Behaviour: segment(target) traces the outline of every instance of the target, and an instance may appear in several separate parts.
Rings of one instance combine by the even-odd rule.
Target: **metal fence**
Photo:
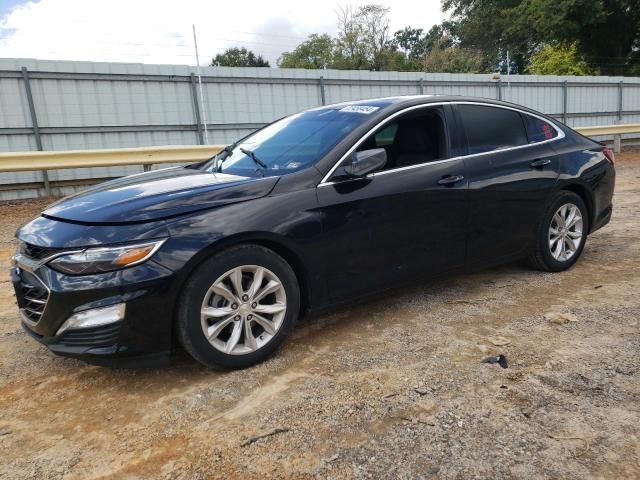
[[[453,74],[430,74],[418,72],[386,72],[208,67],[203,69],[204,103],[200,104],[194,68],[185,66],[0,59],[0,151],[59,150],[118,148],[157,145],[205,144],[203,118],[207,118],[208,144],[228,143],[281,116],[319,105],[372,97],[419,94],[448,94],[495,98],[522,104],[551,115],[572,126],[582,126],[640,122],[640,78],[598,77],[514,76],[495,81],[490,75]],[[78,184],[94,179],[108,178],[141,171],[141,167],[119,166],[41,172],[0,173],[0,199],[33,197],[43,193],[45,183],[51,183],[55,193],[69,193]]]

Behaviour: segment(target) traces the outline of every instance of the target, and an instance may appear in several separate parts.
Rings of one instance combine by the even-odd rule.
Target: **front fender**
[[[270,248],[285,258],[295,271],[310,303],[325,292],[322,270],[322,261],[316,240],[320,237],[321,229],[320,213],[316,211],[317,201],[314,189],[305,189],[223,207],[178,218],[167,222],[170,238],[156,255],[155,260],[176,273],[176,285],[180,289],[204,259],[226,248],[242,243],[255,243]]]

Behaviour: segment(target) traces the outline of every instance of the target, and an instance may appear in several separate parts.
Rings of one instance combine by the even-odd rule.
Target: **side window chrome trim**
[[[521,149],[552,142],[559,140],[565,137],[565,133],[554,124],[541,116],[512,107],[482,102],[466,101],[454,101],[450,102],[437,102],[412,106],[397,112],[384,119],[373,127],[358,140],[336,163],[323,178],[321,182],[316,186],[320,187],[332,185],[340,182],[333,182],[328,180],[342,162],[357,149],[360,144],[378,129],[394,118],[407,112],[419,109],[447,105],[478,105],[505,109],[515,111],[523,115],[529,115],[551,125],[557,133],[556,137],[542,141],[511,147],[507,147],[490,151],[459,156],[446,159],[433,161],[377,172],[367,175],[367,178],[372,178],[376,176],[442,163],[468,158],[472,158],[495,153]]]

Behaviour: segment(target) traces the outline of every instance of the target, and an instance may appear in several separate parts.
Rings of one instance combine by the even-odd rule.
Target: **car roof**
[[[382,108],[395,104],[414,101],[417,100],[427,100],[435,95],[414,95],[412,96],[408,95],[406,96],[398,96],[374,98],[363,99],[341,102],[324,106],[320,108],[339,108],[352,105],[357,106],[374,106]]]
[[[482,103],[510,107],[540,115],[541,113],[521,105],[494,99],[488,98],[468,96],[429,94],[415,95],[395,96],[364,99],[349,101],[318,107],[318,109],[329,109],[342,108],[348,106],[368,106],[377,107],[381,110],[390,109],[396,110],[415,105],[444,102],[465,102]]]

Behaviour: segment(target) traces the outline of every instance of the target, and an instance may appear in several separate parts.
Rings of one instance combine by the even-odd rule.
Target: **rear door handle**
[[[440,185],[452,185],[459,182],[463,180],[465,178],[461,175],[447,175],[440,179],[437,183]]]
[[[543,167],[551,163],[551,161],[552,160],[544,158],[546,159],[539,159],[535,160],[530,163],[530,166],[534,168],[538,168]]]

